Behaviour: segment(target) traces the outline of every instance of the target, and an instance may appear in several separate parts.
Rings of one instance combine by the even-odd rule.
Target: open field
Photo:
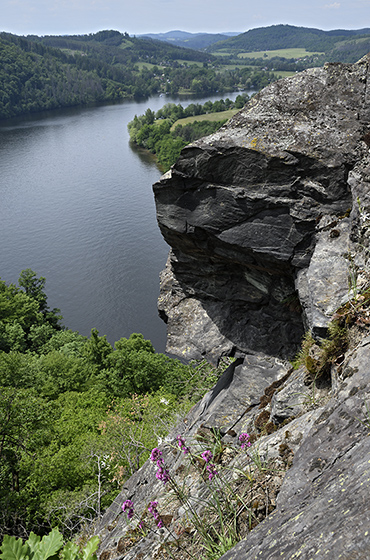
[[[153,64],[146,62],[142,62],[138,61],[140,62],[135,62],[135,66],[137,66],[140,71],[145,67],[149,70],[152,70],[155,66],[160,69],[162,69],[165,67],[158,65]]]
[[[203,67],[203,62],[188,60],[176,59],[176,60],[179,64],[183,64],[189,66],[194,66]]]
[[[323,54],[319,52],[310,52],[303,48],[291,48],[289,49],[282,49],[267,51],[260,51],[241,53],[238,54],[238,58],[255,58],[270,59],[277,56],[282,57],[288,59],[294,58],[295,59],[317,54]]]
[[[229,56],[234,54],[233,52],[220,50],[221,51],[217,51],[213,53],[211,53],[215,56]]]
[[[356,44],[369,41],[369,37],[368,36],[366,37],[359,38],[353,37],[352,36],[350,40],[351,42],[352,43],[356,43]],[[348,44],[348,38],[347,40],[336,42],[335,47],[338,48],[346,44]]]
[[[283,78],[288,77],[295,75],[296,72],[288,71],[274,71],[273,74],[277,77],[281,76],[279,77]]]
[[[235,114],[240,110],[238,109],[231,109],[226,111],[220,112],[197,115],[177,120],[172,126],[171,130],[175,129],[177,125],[185,125],[197,121],[219,121],[227,119],[228,120]]]

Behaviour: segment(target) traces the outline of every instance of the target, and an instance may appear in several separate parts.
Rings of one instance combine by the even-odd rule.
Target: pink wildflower
[[[201,455],[203,459],[206,463],[208,463],[212,460],[213,456],[212,452],[209,450],[205,450]]]
[[[156,464],[158,468],[155,476],[159,480],[163,481],[165,485],[170,479],[170,475],[168,471],[165,467],[163,458],[162,457],[162,451],[158,448],[154,448],[151,453],[150,458],[151,462],[156,462]]]
[[[158,512],[157,508],[158,502],[154,501],[151,501],[148,507],[149,514],[150,513],[153,515],[159,529],[163,527],[163,522],[160,518],[159,512]]]
[[[127,513],[128,520],[129,519],[131,519],[134,515],[134,505],[132,501],[128,499],[128,500],[125,501],[122,506],[122,510]]]
[[[150,460],[153,462],[157,462],[155,461],[161,460],[162,456],[162,451],[158,448],[154,448],[151,453],[150,458]]]
[[[250,437],[248,433],[241,433],[238,439],[240,439],[239,440],[241,444],[241,449],[243,449],[243,451],[246,447],[250,447],[251,446],[251,442],[249,440]]]
[[[157,479],[163,481],[165,485],[170,479],[171,478],[169,472],[164,466],[165,465],[160,465],[155,475]]]
[[[208,477],[210,481],[211,480],[216,476],[218,475],[218,471],[216,470],[215,465],[211,464],[207,464],[206,467],[208,473]]]
[[[189,453],[191,449],[186,446],[184,437],[183,437],[179,435],[177,437],[178,444],[180,448],[183,452],[185,454]]]

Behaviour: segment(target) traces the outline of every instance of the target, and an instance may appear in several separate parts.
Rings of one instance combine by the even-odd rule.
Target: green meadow
[[[317,54],[323,54],[318,52],[310,52],[303,48],[290,48],[288,49],[282,49],[266,51],[258,51],[242,53],[238,53],[238,58],[259,58],[270,59],[274,57],[280,57],[288,59],[295,58],[293,59],[302,58],[312,55]]]
[[[175,129],[179,125],[183,126],[187,124],[192,123],[196,121],[221,121],[227,119],[229,119],[241,109],[231,109],[229,110],[220,112],[197,115],[179,119],[171,126],[171,131]]]

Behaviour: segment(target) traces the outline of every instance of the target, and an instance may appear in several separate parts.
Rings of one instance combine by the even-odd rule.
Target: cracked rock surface
[[[369,125],[368,86],[369,63],[366,57],[357,64],[330,64],[303,72],[293,77],[273,83],[259,93],[219,131],[186,147],[173,167],[154,187],[158,224],[171,249],[166,269],[162,274],[159,310],[168,326],[167,351],[187,359],[205,357],[215,362],[222,354],[257,351],[284,358],[294,355],[305,329],[310,328],[322,334],[333,312],[348,292],[348,262],[358,211],[352,204],[359,196],[366,204],[368,196],[368,147],[365,141]]]
[[[370,402],[370,374],[369,370],[370,340],[368,336],[348,357],[344,368],[341,388],[321,410],[308,434],[303,440],[294,457],[293,465],[286,475],[277,500],[277,509],[232,550],[223,556],[222,560],[262,558],[268,560],[299,558],[305,560],[315,558],[368,560],[370,553],[370,504],[368,498],[370,486],[370,421],[365,404]]]

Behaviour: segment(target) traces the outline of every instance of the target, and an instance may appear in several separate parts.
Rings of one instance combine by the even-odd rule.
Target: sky
[[[278,24],[287,24],[326,30],[335,29],[361,29],[370,26],[370,0],[279,0],[131,0],[0,0],[0,30],[20,35],[61,35],[94,33],[101,30],[112,29],[135,35],[147,33],[160,33],[175,30],[212,33],[227,32],[244,32],[250,29]]]

